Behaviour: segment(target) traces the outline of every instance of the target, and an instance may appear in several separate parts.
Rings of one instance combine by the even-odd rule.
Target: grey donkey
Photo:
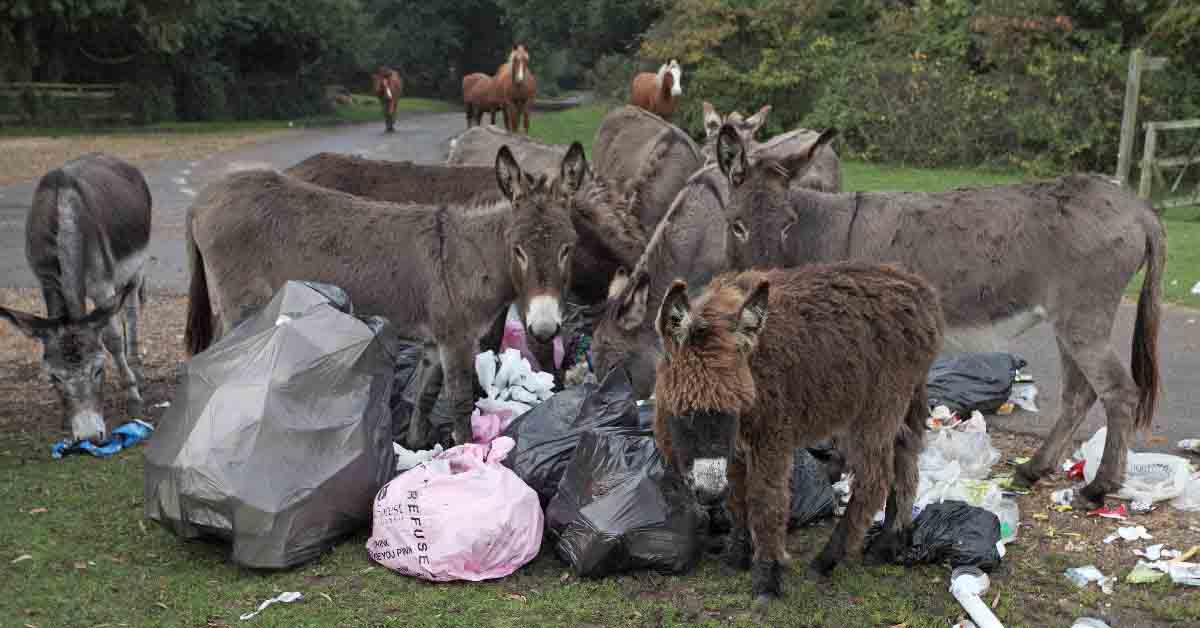
[[[813,156],[801,153],[782,160],[750,156],[735,128],[724,127],[716,147],[720,168],[731,184],[726,216],[731,267],[739,269],[767,266],[791,266],[848,259],[896,263],[928,279],[938,290],[947,325],[946,344],[950,350],[983,351],[1003,349],[1005,341],[1044,321],[1052,324],[1059,348],[1062,376],[1062,413],[1048,438],[1030,461],[1017,468],[1017,480],[1030,486],[1052,471],[1065,454],[1071,437],[1097,399],[1103,404],[1109,429],[1101,464],[1095,479],[1076,495],[1077,506],[1094,508],[1123,484],[1128,440],[1135,428],[1148,429],[1155,411],[1159,385],[1157,338],[1160,324],[1161,284],[1166,252],[1166,236],[1161,220],[1148,203],[1100,175],[1074,174],[1044,181],[933,193],[886,192],[829,194],[789,185],[789,180],[805,175]],[[1126,287],[1143,266],[1147,271],[1138,300],[1130,370],[1124,366],[1110,340],[1114,319]]]
[[[107,353],[112,355],[122,380],[129,417],[141,417],[143,405],[137,376],[129,362],[139,356],[138,315],[144,296],[143,270],[151,229],[151,196],[143,175],[132,165],[100,152],[77,158],[46,174],[37,185],[26,226],[26,257],[41,286],[46,310],[46,318],[0,307],[0,318],[7,319],[25,334],[40,341],[43,347],[42,367],[64,405],[64,428],[69,428],[75,440],[103,441],[107,434],[102,400]],[[127,314],[127,328],[118,315],[123,308]],[[87,298],[97,306],[87,313]]]
[[[207,348],[218,331],[223,334],[245,316],[265,304],[286,280],[310,280],[341,286],[360,312],[385,316],[403,333],[427,341],[421,393],[409,425],[409,447],[428,445],[427,419],[441,384],[454,411],[453,440],[469,443],[474,387],[474,360],[479,339],[514,300],[533,339],[546,343],[558,332],[563,320],[562,296],[571,282],[571,264],[577,236],[570,216],[572,201],[588,170],[582,147],[577,141],[568,149],[556,178],[524,172],[507,146],[498,150],[494,172],[504,201],[433,206],[374,201],[303,182],[270,170],[237,173],[206,188],[189,210],[187,224],[192,276],[185,341],[193,354]]]

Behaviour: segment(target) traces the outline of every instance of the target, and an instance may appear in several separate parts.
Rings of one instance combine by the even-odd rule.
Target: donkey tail
[[[1149,427],[1155,413],[1158,399],[1160,380],[1158,357],[1158,336],[1160,327],[1162,292],[1161,281],[1165,264],[1166,244],[1161,222],[1156,217],[1154,221],[1154,228],[1148,231],[1146,239],[1146,271],[1138,302],[1138,308],[1132,341],[1131,362],[1132,376],[1140,391],[1135,423],[1136,428],[1140,430]]]
[[[184,337],[184,342],[190,355],[194,355],[206,349],[212,343],[213,329],[213,317],[203,259],[192,233],[191,216],[187,218],[186,238],[191,274],[187,318]]]

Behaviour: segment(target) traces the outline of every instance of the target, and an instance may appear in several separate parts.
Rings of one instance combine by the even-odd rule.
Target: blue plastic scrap
[[[65,439],[53,444],[51,448],[51,458],[59,459],[68,454],[85,452],[97,457],[106,457],[111,456],[148,438],[154,430],[153,425],[141,420],[133,420],[113,430],[111,437],[103,443],[97,444],[85,440],[73,442]]]

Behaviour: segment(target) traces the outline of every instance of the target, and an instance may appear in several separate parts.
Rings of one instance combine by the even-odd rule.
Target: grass
[[[0,127],[0,137],[56,137],[81,135],[178,134],[194,134],[248,132],[293,128],[334,126],[344,124],[382,121],[382,110],[378,99],[371,95],[354,94],[350,104],[341,106],[332,114],[323,114],[292,120],[204,121],[172,121],[137,127],[122,126],[108,127]],[[399,113],[426,112],[437,113],[455,111],[458,107],[445,101],[423,98],[400,98],[396,104]]]
[[[592,141],[603,117],[609,110],[609,106],[604,104],[592,104],[556,112],[538,113],[531,115],[530,136],[547,143],[568,145],[575,141],[580,141],[585,148],[585,152],[590,158]]]

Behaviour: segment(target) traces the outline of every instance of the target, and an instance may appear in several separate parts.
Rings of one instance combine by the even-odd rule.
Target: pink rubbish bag
[[[500,435],[513,421],[515,417],[511,411],[503,410],[493,413],[484,414],[477,408],[473,412],[471,419],[473,438],[472,443],[486,445],[497,439]]]
[[[523,357],[528,360],[533,370],[538,371],[544,370],[529,348],[524,324],[520,317],[519,311],[515,304],[511,304],[507,313],[499,353],[503,353],[506,349],[511,348],[518,350]],[[560,369],[565,357],[565,348],[563,339],[560,333],[553,340],[553,351],[554,369]]]
[[[377,493],[373,508],[372,533],[366,545],[371,559],[396,572],[432,581],[480,581],[507,576],[536,557],[542,543],[544,519],[537,494],[501,462],[516,445],[512,438],[500,436],[489,445],[470,444],[454,447],[396,477]]]

